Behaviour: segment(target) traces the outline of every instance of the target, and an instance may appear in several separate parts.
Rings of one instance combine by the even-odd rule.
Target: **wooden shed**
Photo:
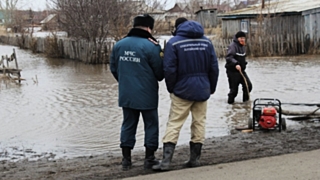
[[[304,53],[308,50],[308,46],[312,45],[314,47],[320,44],[320,2],[307,0],[284,0],[280,1],[275,1],[266,3],[264,8],[259,4],[253,5],[243,9],[237,10],[222,14],[218,14],[217,16],[222,19],[222,34],[223,38],[232,38],[236,32],[240,30],[247,33],[249,39],[258,39],[258,41],[262,41],[267,38],[272,38],[274,39],[269,41],[293,42],[293,44],[287,44],[286,47],[281,47],[287,49],[287,51],[294,46],[293,51],[296,53]],[[279,46],[283,46],[283,43],[279,43]],[[269,46],[274,46],[274,42]]]
[[[203,9],[201,6],[201,9],[199,11],[195,12],[196,16],[196,20],[201,23],[201,25],[205,28],[210,28],[217,27],[218,22],[217,21],[217,10],[216,8],[212,9]]]
[[[304,17],[304,32],[306,43],[306,44],[311,43],[320,45],[320,7],[318,7],[316,8],[315,8],[308,10],[302,12],[302,16]],[[320,6],[320,2],[319,1],[319,6]]]
[[[232,37],[234,33],[240,30],[247,32],[250,36],[254,34],[257,30],[258,24],[259,22],[264,27],[263,31],[268,32],[271,34],[277,33],[278,34],[284,33],[299,32],[303,32],[308,29],[305,26],[305,20],[309,21],[311,16],[316,22],[319,15],[320,2],[303,0],[283,0],[278,2],[266,3],[264,8],[262,10],[261,4],[252,5],[247,8],[242,9],[222,14],[218,14],[217,16],[222,19],[223,37]],[[314,34],[316,32],[310,32],[310,34]],[[320,22],[316,23],[319,24]]]

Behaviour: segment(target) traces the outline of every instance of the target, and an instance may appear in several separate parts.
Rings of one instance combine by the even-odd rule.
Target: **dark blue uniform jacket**
[[[134,28],[129,32],[128,36],[117,42],[113,48],[110,58],[110,68],[113,75],[119,84],[119,106],[134,109],[143,110],[156,109],[158,106],[158,92],[159,88],[158,81],[160,81],[164,78],[163,71],[163,62],[160,56],[161,47],[151,42],[148,38],[154,39],[151,34],[144,30],[136,28]]]
[[[192,21],[187,21],[177,26],[176,35],[168,41],[165,48],[163,65],[164,65],[165,80],[168,91],[183,99],[194,101],[204,101],[208,99],[211,94],[215,92],[219,73],[218,63],[214,48],[210,40],[204,36],[204,31],[202,27],[198,22]]]

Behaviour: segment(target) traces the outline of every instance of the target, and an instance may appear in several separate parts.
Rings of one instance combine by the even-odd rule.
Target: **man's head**
[[[186,21],[189,21],[185,18],[183,17],[179,17],[181,18],[176,19],[175,23],[175,27],[177,30],[177,27],[181,24]]]
[[[177,18],[175,22],[175,27],[174,25],[175,28],[173,32],[172,30],[172,35],[175,36],[176,34],[176,33],[178,26],[184,22],[188,21],[186,18],[182,17],[178,18]]]
[[[151,16],[147,14],[142,14],[144,15],[139,15],[134,18],[133,27],[146,27],[150,29],[151,30],[153,29],[154,25],[154,20]]]
[[[236,39],[238,40],[241,45],[245,45],[246,34],[244,32],[240,31],[238,31],[235,35]]]

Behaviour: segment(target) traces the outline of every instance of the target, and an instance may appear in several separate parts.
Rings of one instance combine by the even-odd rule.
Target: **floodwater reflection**
[[[18,85],[14,84],[0,85],[0,124],[0,159],[28,157],[30,159],[42,156],[53,158],[65,157],[70,158],[78,156],[93,155],[119,151],[119,135],[122,118],[122,110],[118,107],[117,96],[117,83],[112,76],[107,65],[89,65],[74,61],[59,59],[49,59],[39,55],[35,55],[28,51],[16,49],[19,66],[22,70],[21,75],[27,80]],[[258,98],[277,98],[284,102],[301,102],[308,103],[315,102],[320,89],[319,83],[320,56],[310,56],[306,57],[288,57],[248,59],[249,62],[247,72],[253,84],[253,90],[251,94],[251,100]],[[224,60],[220,60],[220,76],[216,93],[209,100],[208,104],[206,138],[228,135],[237,126],[246,124],[251,112],[250,105],[241,103],[242,92],[240,91],[235,105],[228,105],[226,101],[228,90],[228,85],[224,65]],[[159,118],[160,122],[160,143],[165,130],[170,104],[170,99],[166,89],[164,80],[160,84]],[[190,138],[190,116],[180,133],[179,144],[187,144]],[[136,149],[143,149],[143,122],[140,121],[137,133]],[[11,54],[14,47],[1,45],[0,55]],[[287,128],[294,128],[300,124],[290,121]]]

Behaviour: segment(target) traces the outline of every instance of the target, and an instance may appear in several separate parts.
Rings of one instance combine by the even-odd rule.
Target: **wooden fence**
[[[89,42],[85,40],[76,40],[64,38],[60,39],[57,39],[56,46],[54,50],[52,50],[53,43],[51,38],[46,38],[40,37],[34,38],[27,36],[0,36],[0,42],[6,44],[21,47],[19,48],[29,49],[36,53],[43,53],[50,54],[50,56],[58,57],[69,59],[78,60],[85,63],[94,64],[109,63],[109,56],[112,48],[115,42],[107,42],[102,44],[101,52],[97,52],[96,48],[93,42]],[[52,52],[56,53],[56,56],[52,53]],[[99,59],[98,57],[99,54]]]
[[[289,55],[312,54],[320,54],[320,40],[314,39],[312,40],[302,34],[299,35],[295,34],[288,34],[286,35],[280,35],[266,36],[262,37],[260,36],[256,38],[248,38],[246,44],[247,55],[256,57],[261,56],[284,56]],[[221,58],[225,57],[227,50],[228,45],[232,42],[232,39],[213,39],[212,41],[216,51],[217,57]]]
[[[320,53],[320,45],[319,41],[311,40],[302,35],[286,34],[288,35],[275,35],[267,37],[260,37],[247,39],[247,54],[250,56],[274,56],[293,55],[306,54],[304,53],[315,54]],[[94,64],[109,63],[109,55],[115,42],[107,42],[102,44],[102,51],[98,53],[94,44],[83,40],[61,39],[57,39],[56,47],[53,47],[53,51],[57,54],[57,57],[78,60],[85,63]],[[23,37],[13,36],[0,36],[0,42],[6,44],[20,47],[21,48],[30,49],[34,52],[39,53],[44,53],[48,54],[49,49],[52,44],[49,38],[32,38],[27,36]],[[226,55],[228,45],[232,42],[232,39],[212,39],[213,44],[218,58],[224,58]],[[162,43],[165,48],[166,41]]]

